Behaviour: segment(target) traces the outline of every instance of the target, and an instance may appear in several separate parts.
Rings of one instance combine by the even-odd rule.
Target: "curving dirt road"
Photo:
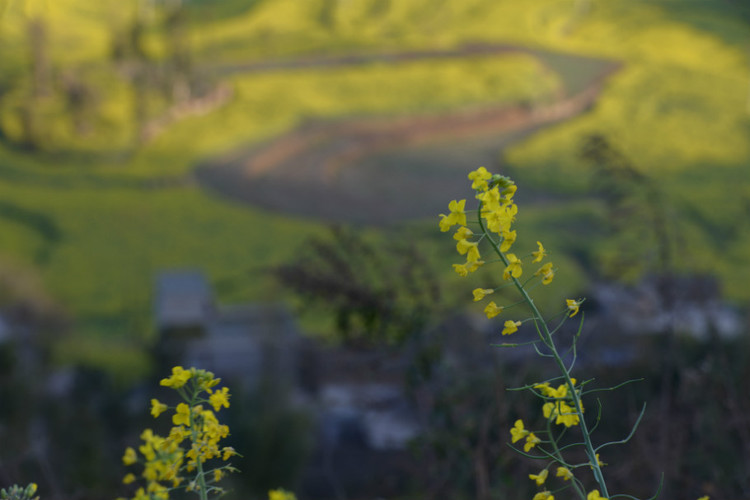
[[[583,81],[566,87],[552,104],[536,106],[518,104],[459,110],[448,113],[391,118],[347,119],[330,122],[309,122],[258,147],[232,153],[199,166],[195,172],[196,179],[204,186],[223,195],[271,210],[334,221],[374,224],[389,223],[437,214],[465,180],[466,172],[482,164],[489,166],[498,163],[500,150],[541,127],[569,119],[585,111],[593,105],[607,78],[621,66],[611,61],[587,60],[598,64]],[[471,46],[449,51],[430,51],[298,60],[231,68],[232,71],[264,71],[389,61],[504,54],[513,51],[535,54],[543,63],[547,59],[553,61],[546,67],[551,71],[565,63],[565,56],[503,45],[493,46]]]

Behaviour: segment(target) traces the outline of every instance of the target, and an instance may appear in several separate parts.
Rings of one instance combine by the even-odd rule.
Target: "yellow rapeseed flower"
[[[129,473],[127,474],[126,474],[122,481],[124,485],[125,484],[130,484],[136,481],[136,477],[133,473]]]
[[[537,240],[538,250],[533,252],[532,253],[533,258],[532,263],[536,263],[541,262],[546,255],[546,252],[541,242]]]
[[[479,260],[474,262],[467,262],[463,264],[452,264],[455,271],[459,276],[464,277],[468,275],[468,273],[472,273],[484,264],[484,261]]]
[[[526,442],[524,446],[524,451],[528,452],[541,441],[532,431],[526,438]]]
[[[508,265],[504,271],[503,276],[504,280],[509,280],[511,276],[514,278],[519,278],[522,274],[521,260],[517,258],[514,254],[507,254],[506,257],[508,261]]]
[[[532,387],[535,389],[539,389],[542,394],[547,395],[551,387],[550,387],[548,382],[543,383],[536,384]]]
[[[503,240],[500,246],[500,252],[507,252],[515,241],[517,237],[517,232],[514,230],[510,231],[502,231]]]
[[[269,490],[268,495],[269,500],[296,500],[296,496],[291,492],[281,489],[274,490]]]
[[[534,388],[539,390],[544,396],[551,397],[556,397],[556,390],[551,387],[548,382],[544,382],[544,383],[537,384],[533,386]]]
[[[555,390],[550,386],[548,382],[543,383],[534,385],[534,388],[539,390],[543,395],[547,397],[560,399],[568,397],[568,388],[567,384],[560,384]],[[571,377],[571,381],[575,386],[576,382],[576,379]]]
[[[452,265],[457,274],[462,277],[466,277],[467,276],[469,271],[468,270],[466,266],[466,264],[454,264]]]
[[[466,199],[458,201],[452,200],[449,204],[450,213],[447,215],[439,214],[442,218],[439,223],[440,228],[442,232],[446,232],[454,225],[459,225],[466,226],[466,216],[464,210]]]
[[[480,261],[481,256],[477,246],[473,246],[468,250],[466,258],[467,258],[467,264],[472,264]]]
[[[581,302],[580,300],[566,299],[566,305],[570,312],[569,317],[572,317],[576,315],[579,311],[580,306]]]
[[[564,481],[570,480],[574,477],[573,473],[567,468],[562,466],[557,468],[557,471],[556,476],[558,477],[562,477]]]
[[[503,335],[509,335],[517,331],[519,326],[521,325],[521,321],[516,321],[508,320],[504,322],[504,327],[501,333]]]
[[[538,486],[541,486],[546,480],[548,476],[548,471],[549,470],[545,469],[538,474],[529,474],[530,479],[535,481]]]
[[[499,199],[492,198],[492,203],[483,207],[482,214],[485,219],[487,225],[487,229],[492,232],[499,234],[505,237],[504,233],[509,232],[518,210],[516,205],[511,203],[506,205],[500,205]],[[515,236],[510,237],[515,239]]]
[[[190,426],[190,410],[189,406],[185,403],[181,403],[177,405],[175,413],[172,418],[173,424],[176,426],[184,425],[186,426]]]
[[[539,268],[534,274],[536,276],[542,276],[542,282],[544,286],[550,283],[554,277],[554,272],[553,265],[550,261]]]
[[[152,499],[163,500],[168,500],[169,496],[168,489],[163,485],[155,481],[148,484],[147,491],[152,494],[150,495]]]
[[[137,460],[137,455],[135,451],[132,447],[128,447],[125,451],[125,453],[122,458],[123,464],[127,466],[127,465],[131,465],[135,463]]]
[[[536,494],[533,498],[533,500],[554,500],[554,496],[548,491],[545,490]]]
[[[185,370],[180,366],[175,366],[172,370],[172,374],[171,376],[160,381],[160,385],[176,389],[184,386],[193,374],[191,370]]]
[[[478,242],[471,242],[465,239],[462,239],[457,241],[456,248],[460,255],[467,255],[467,261],[472,262],[478,259],[479,255],[478,250]],[[471,259],[472,252],[476,252],[476,259]]]
[[[566,427],[570,427],[576,425],[580,422],[580,417],[575,411],[575,409],[562,401],[558,401],[556,402],[548,402],[543,405],[543,414],[547,419],[554,417],[556,418],[555,423],[565,425]]]
[[[467,239],[473,236],[473,234],[474,234],[472,230],[465,226],[461,226],[455,233],[453,237],[455,241],[456,240],[459,241],[463,239]]]
[[[497,186],[494,187],[476,195],[476,197],[482,204],[482,214],[487,218],[487,214],[498,211],[501,207],[501,195]]]
[[[555,415],[555,403],[549,402],[548,402],[543,405],[543,409],[542,407],[544,417],[548,419],[553,415]]]
[[[606,498],[601,496],[598,490],[594,490],[587,494],[587,500],[609,500]]]
[[[487,229],[492,232],[502,235],[503,231],[509,231],[511,226],[511,220],[507,215],[506,210],[500,207],[499,203],[495,203],[496,207],[491,210],[485,207],[482,213],[486,223]]]
[[[512,438],[512,443],[515,443],[530,434],[530,432],[524,428],[523,420],[519,419],[515,421],[514,426],[510,431]]]
[[[570,406],[563,402],[557,402],[557,413],[556,424],[562,424],[569,427],[576,425],[580,422],[580,419],[574,408]]]
[[[170,433],[167,439],[172,443],[178,445],[189,435],[185,427],[178,425],[170,429]]]
[[[229,395],[227,387],[223,387],[220,391],[216,391],[209,396],[209,403],[213,406],[215,411],[219,411],[222,406],[228,408],[229,408]]]
[[[473,293],[474,301],[480,301],[486,296],[495,292],[494,291],[493,289],[485,289],[477,288],[475,289],[474,289],[472,293]]]
[[[486,170],[486,169],[483,165],[476,170],[469,173],[468,176],[469,180],[472,180],[472,189],[477,190],[488,190],[488,184],[486,181],[492,177],[492,174]]]
[[[501,306],[497,306],[493,300],[485,307],[484,312],[489,320],[490,319],[502,313],[504,308]]]
[[[161,403],[156,399],[152,399],[151,402],[152,407],[151,409],[151,413],[155,419],[156,418],[162,413],[165,412],[168,408],[166,404]]]

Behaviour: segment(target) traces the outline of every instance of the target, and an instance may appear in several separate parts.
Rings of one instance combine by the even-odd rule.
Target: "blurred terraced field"
[[[154,273],[164,268],[197,267],[206,270],[224,301],[284,299],[285,295],[264,270],[291,257],[299,241],[324,229],[327,220],[279,212],[226,197],[194,181],[193,169],[254,150],[307,124],[451,114],[497,106],[540,106],[583,90],[602,59],[623,65],[607,81],[593,108],[569,120],[517,135],[506,131],[434,144],[413,144],[377,151],[346,168],[378,169],[384,163],[412,178],[433,168],[472,170],[482,162],[510,173],[520,186],[519,240],[529,234],[528,249],[542,234],[562,269],[559,294],[580,290],[617,245],[608,237],[600,199],[591,194],[592,167],[580,158],[582,142],[592,134],[602,135],[658,186],[678,248],[675,265],[681,271],[716,273],[729,299],[747,305],[750,279],[750,85],[748,12],[735,2],[606,1],[390,0],[222,0],[186,2],[193,66],[208,78],[231,89],[229,100],[218,108],[175,121],[150,140],[134,147],[133,92],[112,63],[113,36],[122,32],[140,5],[135,2],[69,0],[63,3],[0,0],[0,261],[4,270],[42,284],[22,293],[51,295],[74,317],[73,332],[58,349],[60,360],[76,360],[124,371],[146,369],[141,351],[150,341],[150,295]],[[75,131],[63,101],[50,97],[42,104],[47,134],[45,146],[31,153],[13,144],[22,129],[18,109],[29,90],[27,21],[37,16],[47,21],[50,65],[57,76],[71,71],[96,91],[96,125],[84,135]],[[449,244],[437,233],[434,218],[419,218],[404,225],[370,228],[373,239],[417,238],[451,284]],[[390,60],[382,55],[444,51],[503,44],[520,49],[506,54]],[[146,33],[147,49],[157,60],[167,49],[157,31]],[[451,199],[466,189],[442,187],[429,197]],[[357,64],[327,65],[310,62],[343,57],[363,60]],[[473,287],[471,283],[460,282],[456,295]],[[424,193],[408,190],[416,205]]]

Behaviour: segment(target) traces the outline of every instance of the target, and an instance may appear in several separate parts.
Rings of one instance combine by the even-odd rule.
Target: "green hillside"
[[[325,221],[276,213],[226,199],[194,182],[193,169],[238,151],[249,150],[304,125],[341,120],[440,114],[497,105],[537,107],[580,91],[595,74],[596,60],[621,61],[622,68],[608,78],[595,106],[580,116],[509,141],[498,136],[496,147],[457,142],[466,152],[465,172],[477,167],[472,161],[502,162],[529,196],[524,224],[530,234],[548,234],[546,246],[565,257],[572,269],[592,267],[616,246],[606,238],[599,199],[591,195],[592,167],[579,158],[583,141],[592,134],[602,135],[656,185],[673,222],[677,269],[718,274],[729,298],[744,306],[750,298],[750,233],[747,229],[750,201],[750,112],[747,13],[735,2],[571,1],[423,0],[254,0],[189,0],[178,17],[160,6],[137,17],[139,2],[69,0],[63,3],[0,0],[0,259],[35,275],[75,320],[72,334],[59,351],[60,358],[141,371],[140,349],[150,340],[150,296],[154,274],[164,268],[195,267],[206,270],[224,301],[284,299],[284,293],[263,270],[291,258],[299,241],[324,229]],[[169,115],[181,72],[172,81],[164,68],[189,56],[186,72],[198,96],[223,87],[229,92],[216,106],[170,119],[152,136],[140,140],[138,119],[152,122]],[[387,152],[389,160],[413,169],[434,156],[428,145]],[[513,46],[508,53],[427,58],[424,53],[496,45]],[[173,87],[146,86],[138,93],[138,68],[151,68]],[[438,218],[414,222],[413,234],[430,235]],[[355,63],[325,64],[320,61],[355,55],[372,57]],[[43,26],[35,55],[30,25]],[[390,60],[383,54],[422,53],[414,58]],[[378,237],[387,238],[401,229],[377,228]],[[441,260],[430,239],[426,235],[421,243]],[[112,360],[112,348],[133,354]]]

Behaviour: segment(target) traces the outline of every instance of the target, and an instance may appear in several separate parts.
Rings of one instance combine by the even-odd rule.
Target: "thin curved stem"
[[[193,394],[189,401],[189,421],[192,446],[198,446],[198,430],[193,408],[198,403],[197,398],[199,391],[197,387],[194,387]],[[196,453],[196,474],[198,482],[198,493],[201,500],[207,500],[208,494],[206,481],[200,454]]]
[[[577,392],[564,362],[557,349],[548,326],[541,314],[534,301],[518,279],[511,276],[512,281],[531,311],[541,340],[549,349],[552,356],[561,373],[565,384],[572,399],[575,411],[579,418],[579,425],[581,429],[587,455],[596,481],[601,489],[602,496],[609,498],[608,492],[601,468],[596,457],[596,453],[590,438],[590,434],[584,417],[580,396]],[[495,252],[507,267],[509,262],[497,243],[488,233],[481,216],[483,204],[480,200],[477,212],[477,219],[482,232],[487,238]]]

